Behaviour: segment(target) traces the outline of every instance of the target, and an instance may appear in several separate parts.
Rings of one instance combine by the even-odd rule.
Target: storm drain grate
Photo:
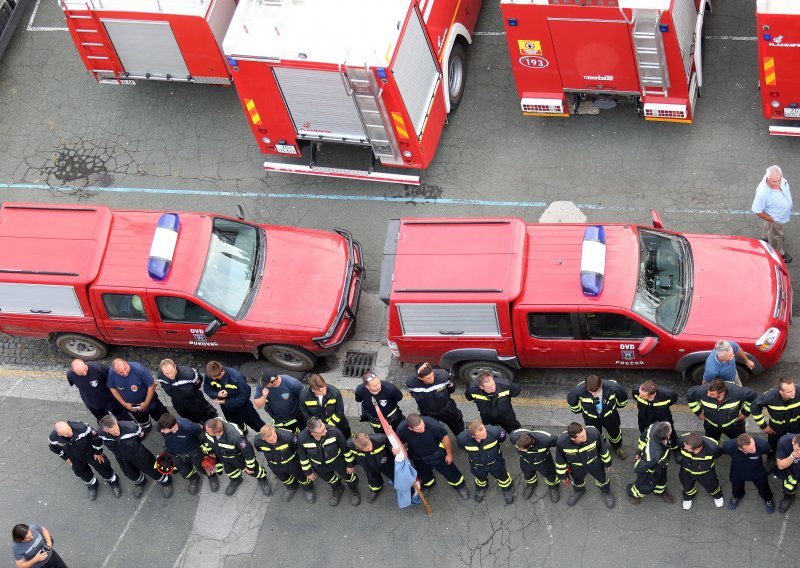
[[[346,353],[342,376],[353,378],[361,378],[364,373],[373,369],[377,353],[373,352],[368,353],[366,352],[348,351]]]

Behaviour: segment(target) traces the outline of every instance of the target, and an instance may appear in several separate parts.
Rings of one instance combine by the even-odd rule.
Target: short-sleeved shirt
[[[303,390],[303,386],[301,382],[294,378],[288,375],[280,375],[281,379],[280,385],[276,387],[267,387],[269,391],[267,398],[268,405],[267,410],[273,419],[280,420],[294,418],[300,414],[300,396]],[[253,394],[257,398],[262,396],[262,389],[253,389],[257,391]]]
[[[442,439],[447,436],[447,432],[443,426],[436,420],[432,418],[423,416],[422,419],[425,424],[425,430],[421,433],[414,432],[409,429],[405,420],[399,425],[396,434],[401,441],[407,444],[410,456],[418,458],[429,456],[437,452],[440,448],[440,444]]]
[[[734,357],[730,360],[723,363],[718,360],[715,349],[710,353],[706,361],[703,377],[703,381],[707,383],[718,377],[727,382],[735,382],[737,373],[736,364],[736,355],[741,347],[735,342],[729,341],[734,353]]]
[[[764,212],[771,216],[777,223],[784,224],[788,222],[791,218],[793,204],[788,181],[784,178],[781,182],[780,190],[774,190],[767,185],[766,175],[757,188],[752,208],[753,213],[759,213]]]
[[[150,372],[140,364],[133,362],[129,362],[130,371],[126,377],[121,376],[112,369],[109,372],[107,385],[111,388],[115,388],[119,390],[122,397],[127,403],[135,405],[144,401],[146,397],[148,388],[154,384],[154,379]]]
[[[32,540],[25,542],[12,542],[11,546],[13,555],[15,560],[23,560],[28,561],[37,555],[46,544],[42,535],[42,527],[35,524],[29,524],[28,527],[33,537]],[[46,565],[53,553],[48,552],[48,556],[44,561],[33,564],[33,568],[40,568]]]
[[[166,450],[173,455],[185,455],[197,450],[200,446],[200,436],[203,429],[200,425],[192,422],[182,417],[175,417],[179,427],[177,433],[171,433],[163,434]]]
[[[792,441],[796,434],[786,434],[779,439],[776,450],[776,458],[779,460],[789,457],[793,451],[793,446]],[[795,474],[800,474],[800,458],[794,458],[792,463],[788,469],[789,472]]]
[[[771,448],[768,442],[762,438],[754,438],[757,451],[753,454],[748,454],[741,451],[738,447],[737,440],[733,438],[722,443],[721,448],[723,452],[731,457],[730,480],[750,481],[760,479],[767,475],[762,456],[769,453]]]
[[[115,401],[107,386],[107,381],[109,369],[103,365],[95,362],[86,362],[87,368],[87,373],[85,376],[79,375],[70,369],[66,372],[67,379],[69,384],[78,388],[81,397],[88,408],[106,408]]]

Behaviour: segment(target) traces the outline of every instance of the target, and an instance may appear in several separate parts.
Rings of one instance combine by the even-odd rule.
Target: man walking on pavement
[[[128,413],[112,394],[107,385],[109,370],[106,366],[96,362],[86,362],[80,359],[74,359],[66,375],[69,385],[78,388],[80,396],[88,410],[93,414],[98,421],[107,414],[112,413],[119,419],[128,419]]]
[[[667,469],[672,448],[670,441],[673,433],[673,427],[669,422],[663,421],[649,425],[638,441],[638,450],[635,461],[634,470],[637,479],[626,487],[629,500],[633,505],[639,505],[643,497],[651,493],[660,496],[666,503],[670,504],[674,503],[674,498],[667,488]]]
[[[176,417],[169,413],[165,413],[158,421],[160,431],[164,438],[166,451],[172,459],[179,474],[185,479],[189,481],[189,493],[193,495],[198,493],[200,487],[201,475],[206,475],[202,463],[204,455],[201,448],[201,439],[203,435],[203,427],[182,417]],[[219,480],[216,472],[208,475],[211,492],[217,492],[219,488]]]
[[[285,502],[291,500],[299,486],[302,487],[306,500],[310,504],[314,503],[316,499],[313,482],[309,480],[303,471],[297,454],[298,446],[298,437],[296,433],[287,429],[277,428],[272,425],[264,425],[254,439],[253,444],[256,450],[262,452],[269,468],[272,472],[284,485],[286,490],[281,498]]]
[[[402,393],[394,384],[381,380],[373,371],[367,371],[362,377],[362,384],[355,389],[355,401],[361,403],[361,409],[362,421],[367,421],[376,433],[383,433],[383,429],[380,423],[375,406],[376,402],[391,428],[395,429],[405,418],[398,404],[404,398]]]
[[[628,401],[627,391],[615,381],[607,379],[603,381],[598,375],[589,375],[584,382],[578,384],[567,394],[567,402],[571,411],[577,414],[582,414],[586,426],[594,426],[600,434],[605,429],[609,442],[614,449],[619,458],[623,460],[628,456],[622,444],[621,420],[617,409],[624,407]]]
[[[210,361],[206,366],[206,373],[203,386],[204,393],[214,401],[220,404],[226,421],[235,424],[245,437],[248,426],[258,432],[264,423],[250,399],[251,389],[243,375],[231,367],[225,366],[216,361]]]
[[[516,416],[512,404],[511,398],[519,396],[522,387],[514,383],[510,383],[503,379],[497,379],[487,370],[478,375],[475,382],[468,387],[465,392],[465,399],[475,402],[483,424],[498,426],[509,432],[519,429],[521,425]]]
[[[488,478],[490,473],[497,481],[498,485],[503,492],[506,505],[513,504],[515,499],[513,480],[506,467],[505,461],[501,451],[503,443],[507,437],[506,433],[501,427],[492,425],[485,425],[479,420],[472,420],[466,429],[457,436],[457,444],[467,452],[476,487],[474,497],[476,502],[482,502],[488,490]]]
[[[751,412],[751,406],[756,398],[756,393],[752,389],[735,385],[716,378],[709,383],[697,385],[689,389],[687,396],[688,406],[703,423],[706,436],[720,441],[723,434],[732,440],[745,432],[745,421]]]
[[[790,507],[796,495],[798,481],[800,481],[800,434],[787,434],[779,439],[776,454],[776,464],[783,482],[782,489],[783,497],[779,505],[778,511],[782,514],[786,513]]]
[[[361,501],[360,493],[358,488],[359,480],[355,472],[354,458],[347,446],[347,442],[340,430],[334,426],[328,426],[319,418],[314,417],[309,420],[306,427],[300,434],[298,438],[298,455],[301,467],[310,482],[314,481],[318,476],[331,487],[331,495],[328,501],[329,506],[338,506],[344,489],[341,482],[342,478],[349,488],[351,506],[358,506]]]
[[[425,362],[416,367],[417,372],[416,376],[409,377],[406,381],[406,386],[417,404],[420,415],[430,417],[447,425],[455,436],[464,430],[464,422],[462,413],[451,396],[455,389],[454,381],[450,373],[442,369],[433,369],[429,363]]]
[[[298,433],[303,423],[300,408],[300,400],[303,390],[302,382],[288,375],[269,375],[265,373],[262,377],[262,387],[260,396],[253,400],[254,407],[259,409],[264,408],[273,421],[275,428],[283,429]]]
[[[795,434],[800,433],[800,398],[793,379],[786,377],[781,377],[776,387],[765,392],[751,404],[752,417],[762,430],[768,436],[767,440],[771,449],[768,460],[774,461],[778,440],[783,436],[790,433]],[[768,422],[764,415],[765,409],[770,417]]]
[[[112,363],[112,367],[109,372],[107,384],[112,394],[117,400],[133,417],[142,430],[142,438],[151,429],[151,419],[157,421],[167,410],[157,395],[155,382],[150,372],[141,364],[134,362],[128,362],[120,358],[115,358]]]
[[[637,418],[640,435],[644,433],[649,426],[658,422],[668,422],[672,428],[670,443],[671,448],[677,448],[677,434],[674,428],[674,422],[670,407],[677,402],[678,396],[672,389],[664,386],[658,385],[652,380],[647,380],[631,391],[637,406]]]
[[[201,374],[194,368],[183,366],[177,366],[172,359],[164,359],[159,363],[158,382],[166,394],[170,397],[173,408],[182,417],[194,423],[202,424],[207,420],[218,416],[215,408],[209,404],[201,389],[203,381]]]
[[[716,460],[723,452],[716,440],[708,437],[702,437],[694,433],[687,433],[680,437],[680,463],[679,478],[683,488],[683,510],[690,510],[697,491],[698,482],[706,490],[713,499],[716,507],[721,508],[724,504],[724,498],[719,480],[716,471]]]
[[[774,513],[775,509],[772,490],[769,485],[767,472],[764,466],[763,456],[770,453],[770,445],[766,440],[754,437],[746,433],[740,435],[734,440],[727,440],[721,444],[721,450],[731,458],[730,477],[732,496],[728,504],[729,510],[735,510],[745,493],[745,483],[750,480],[756,487],[758,494],[764,501],[766,513]]]
[[[201,448],[207,454],[213,451],[217,460],[216,473],[220,474],[225,473],[229,478],[229,483],[225,493],[229,496],[233,496],[242,483],[242,471],[258,480],[262,493],[268,497],[272,495],[272,489],[268,479],[266,471],[258,462],[253,447],[244,434],[235,424],[227,422],[219,418],[212,418],[205,423],[205,433]]]
[[[510,442],[515,445],[520,459],[520,466],[526,485],[522,498],[528,501],[533,495],[538,482],[537,472],[542,474],[550,490],[550,499],[554,504],[560,500],[560,485],[550,448],[555,446],[556,437],[546,432],[535,430],[518,429],[510,434]]]
[[[103,452],[103,442],[99,438],[97,432],[84,422],[76,421],[57,421],[49,437],[49,449],[70,465],[75,475],[85,482],[88,489],[88,497],[91,502],[96,500],[99,483],[92,470],[93,469],[109,484],[115,497],[119,498],[121,494],[120,482],[109,461]]]
[[[352,435],[349,423],[344,413],[344,405],[342,395],[336,387],[327,384],[324,378],[317,374],[312,374],[307,378],[308,384],[301,395],[301,401],[300,408],[305,424],[313,417],[319,418],[329,426],[336,427],[344,436],[348,440]]]
[[[579,423],[573,422],[568,425],[567,430],[557,437],[555,448],[555,457],[556,471],[560,478],[571,480],[574,492],[567,501],[568,506],[574,506],[585,493],[585,479],[587,474],[592,475],[603,496],[607,508],[613,509],[615,505],[615,499],[610,490],[610,480],[607,474],[613,472],[611,455],[607,448],[599,431],[593,426],[583,426]]]
[[[703,376],[703,383],[710,383],[713,379],[718,378],[741,387],[742,383],[736,365],[737,360],[751,370],[755,368],[755,362],[749,358],[736,342],[725,340],[718,340],[714,348],[708,356],[705,364]]]
[[[387,436],[381,433],[366,434],[362,433],[357,433],[347,442],[348,448],[352,453],[356,463],[361,466],[366,475],[370,490],[367,496],[367,503],[374,503],[383,487],[383,476],[393,484],[394,477],[395,461],[391,445]]]
[[[793,258],[784,251],[784,236],[785,224],[789,222],[791,218],[793,205],[788,181],[783,176],[781,168],[775,164],[767,168],[764,178],[757,187],[752,207],[753,213],[763,220],[761,235],[761,240],[767,241],[778,254],[782,256],[785,263],[791,263]]]

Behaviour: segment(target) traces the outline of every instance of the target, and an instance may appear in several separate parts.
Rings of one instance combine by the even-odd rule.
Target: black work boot
[[[235,478],[231,478],[225,492],[227,496],[231,496],[235,494],[239,486],[242,482],[241,476]]]
[[[218,474],[212,474],[208,476],[209,487],[211,491],[215,493],[219,490],[220,486]]]
[[[506,505],[510,505],[514,503],[515,499],[515,492],[513,486],[512,487],[503,491],[503,495],[505,500]]]
[[[560,489],[559,485],[555,485],[550,487],[550,498],[552,503],[557,503],[560,499]]]
[[[615,498],[613,494],[609,491],[603,493],[603,498],[607,508],[612,509],[615,507]]]
[[[115,498],[120,498],[122,494],[121,487],[119,480],[118,478],[116,481],[112,482],[108,482],[112,490],[112,492]]]
[[[370,490],[367,495],[366,499],[368,504],[370,504],[374,503],[377,499],[381,489],[377,489],[379,490]]]
[[[792,504],[795,497],[794,495],[785,495],[785,493],[780,503],[778,508],[778,512],[782,514],[786,513]]]
[[[480,487],[476,487],[474,497],[475,501],[479,503],[484,499],[486,494],[488,490],[488,487],[482,487],[478,486]]]
[[[349,486],[350,497],[350,501],[352,506],[357,506],[361,503],[361,499],[360,492],[358,486]]]
[[[308,504],[312,504],[316,502],[316,498],[314,486],[309,484],[309,486],[304,486],[303,488],[306,500]]]
[[[538,477],[533,483],[527,483],[525,488],[523,492],[523,499],[528,500],[534,495],[535,491],[538,484]]]
[[[145,487],[147,483],[147,482],[146,478],[142,483],[136,484],[134,485],[133,494],[134,498],[139,500],[142,496],[144,492]]]
[[[161,484],[161,488],[163,497],[167,499],[171,498],[173,494],[173,485],[171,481],[170,482],[165,484]]]
[[[88,499],[91,501],[95,501],[97,497],[98,491],[98,487],[99,483],[95,480],[95,482],[91,485],[87,485],[88,491]]]
[[[195,495],[199,492],[200,484],[200,478],[197,474],[189,479],[189,488],[188,490],[191,495]]]
[[[470,493],[467,487],[466,488],[466,484],[462,484],[457,490],[458,493],[460,497],[464,500],[468,500],[470,497]]]
[[[297,489],[297,482],[295,482],[290,485],[285,485],[285,491],[282,495],[281,498],[283,502],[287,502],[292,499]]]
[[[258,480],[259,484],[260,484],[261,490],[265,497],[270,497],[272,494],[272,488],[267,477],[265,476]]]
[[[340,481],[337,482],[331,485],[331,495],[328,501],[329,506],[334,507],[338,506],[339,503],[344,490],[344,488]]]
[[[569,506],[573,506],[581,499],[585,492],[585,489],[577,490],[575,488],[573,494],[568,498],[567,505]]]

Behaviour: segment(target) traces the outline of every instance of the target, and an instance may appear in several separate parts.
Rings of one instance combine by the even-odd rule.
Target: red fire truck
[[[706,0],[501,0],[501,7],[516,85],[523,115],[567,117],[572,114],[597,114],[601,108],[612,108],[619,102],[636,102],[638,111],[648,120],[691,123],[702,83],[702,34],[705,11],[710,8]]]
[[[112,210],[104,206],[21,204],[4,203],[0,211],[0,333],[47,339],[66,354],[90,360],[103,358],[112,344],[253,353],[285,368],[299,371],[312,369],[317,357],[331,352],[345,341],[354,328],[363,272],[361,247],[346,230],[336,229],[335,233],[304,229],[251,224],[239,219],[200,213],[167,213],[152,211]]]
[[[419,184],[418,169],[427,167],[433,158],[449,111],[453,110],[462,99],[466,69],[465,53],[481,6],[481,0],[306,0],[299,2],[240,0],[223,45],[242,105],[261,151],[270,156],[265,163],[265,170],[409,184]]]
[[[654,228],[632,224],[528,224],[516,218],[460,219],[404,219],[391,222],[387,232],[379,295],[389,306],[387,335],[390,347],[402,362],[426,361],[455,371],[466,381],[485,370],[510,379],[517,369],[539,367],[674,369],[695,380],[701,380],[704,364],[717,339],[736,340],[756,363],[756,372],[776,364],[786,346],[792,302],[790,279],[782,258],[765,242],[744,237],[677,233],[665,230],[654,213]],[[750,376],[746,368],[739,371],[744,381]]]
[[[787,120],[796,121],[800,120],[800,3],[790,0],[758,0],[756,14],[761,97],[764,117],[768,119]],[[774,125],[769,127],[770,134],[777,135],[800,136],[800,126]]]
[[[235,0],[60,0],[70,34],[87,69],[100,83],[131,84],[137,79],[167,80],[217,84],[230,84],[230,76],[222,53],[221,44],[236,7]]]

